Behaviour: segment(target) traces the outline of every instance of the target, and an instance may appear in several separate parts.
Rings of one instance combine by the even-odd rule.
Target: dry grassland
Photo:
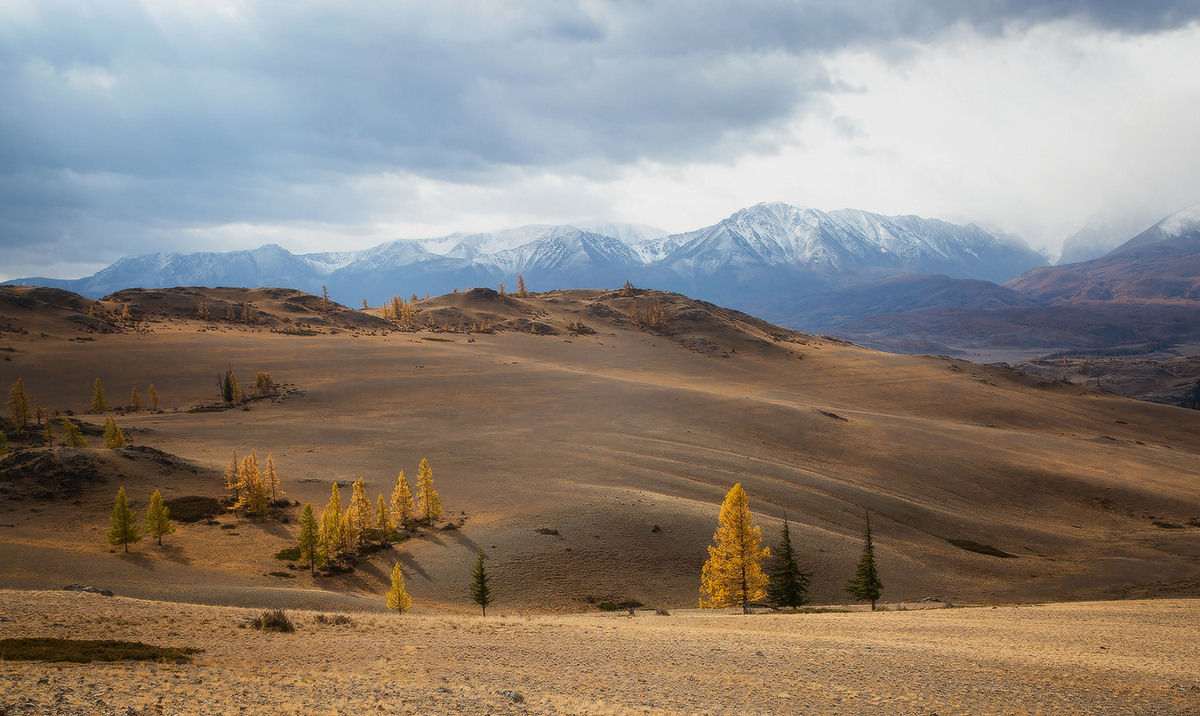
[[[1,638],[34,635],[92,639],[115,638],[205,649],[191,664],[51,664],[0,661],[0,712],[11,714],[370,714],[860,714],[864,715],[1095,714],[1191,715],[1200,712],[1200,642],[1196,638],[1200,602],[1188,599],[880,612],[747,616],[689,611],[670,615],[489,617],[350,614],[351,625],[319,624],[313,612],[292,612],[298,630],[291,634],[261,633],[245,626],[252,610],[151,602],[78,593],[0,591]]]

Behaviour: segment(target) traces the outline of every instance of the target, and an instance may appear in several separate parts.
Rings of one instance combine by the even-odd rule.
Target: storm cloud
[[[164,249],[196,250],[197,231],[224,225],[313,225],[333,234],[362,235],[369,225],[395,223],[396,216],[440,206],[440,223],[453,224],[454,212],[471,209],[423,196],[420,181],[466,189],[464,198],[524,180],[544,197],[551,177],[602,185],[636,166],[733,165],[747,157],[773,155],[789,125],[828,110],[830,96],[858,91],[832,71],[827,58],[843,52],[871,52],[898,61],[952,32],[998,37],[1057,22],[1082,34],[1153,35],[1188,27],[1200,16],[1200,2],[887,1],[734,2],[616,0],[588,2],[248,2],[0,0],[0,231],[8,277],[25,274],[32,265],[105,263],[127,253]],[[614,202],[579,195],[565,199],[567,206],[602,210]],[[542,199],[530,197],[520,215],[537,218]],[[845,117],[830,117],[843,134],[854,127]],[[624,217],[655,224],[656,216]]]

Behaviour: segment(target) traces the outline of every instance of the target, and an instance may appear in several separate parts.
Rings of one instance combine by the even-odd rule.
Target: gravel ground
[[[0,714],[363,714],[367,713],[472,714],[1124,714],[1200,714],[1200,600],[1164,600],[878,612],[751,616],[695,611],[656,614],[523,617],[473,617],[352,613],[349,625],[318,624],[316,612],[291,612],[298,630],[291,634],[262,633],[245,625],[257,613],[243,609],[156,602],[69,592],[0,591],[0,638],[28,636],[125,639],[205,649],[189,664],[124,663],[79,665],[0,661]]]

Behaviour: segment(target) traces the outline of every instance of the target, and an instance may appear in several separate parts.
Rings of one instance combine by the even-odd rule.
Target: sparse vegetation
[[[37,637],[0,639],[0,661],[36,661],[78,663],[136,661],[150,661],[181,664],[189,662],[192,654],[204,653],[202,649],[152,646],[139,642],[112,640],[80,640]]]
[[[354,625],[354,621],[348,616],[341,614],[327,615],[323,613],[319,613],[314,618],[314,622],[321,625],[342,626],[350,626]]]
[[[251,621],[251,626],[256,629],[263,631],[286,633],[291,633],[295,631],[295,626],[286,611],[282,609],[276,609],[263,612]]]

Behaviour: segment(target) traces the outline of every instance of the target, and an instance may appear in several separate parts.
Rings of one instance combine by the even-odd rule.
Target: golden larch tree
[[[106,416],[105,421],[105,427],[103,437],[106,449],[119,449],[127,446],[126,438],[116,424],[115,419],[110,416]]]
[[[387,504],[383,496],[379,494],[377,502],[377,509],[375,523],[375,527],[380,533],[382,540],[389,540],[394,530],[391,520],[390,513]]]
[[[371,527],[374,520],[370,503],[366,495],[364,479],[360,477],[352,485],[352,495],[346,511],[346,543],[348,552],[355,553],[359,548],[367,530]]]
[[[244,508],[247,515],[265,515],[269,510],[267,495],[258,461],[254,449],[250,454],[243,459],[238,480],[241,490],[242,499],[240,507]]]
[[[109,544],[113,546],[124,546],[125,553],[129,551],[128,547],[130,543],[134,543],[141,540],[140,528],[138,528],[136,515],[129,507],[127,498],[123,486],[119,490],[111,517],[111,527],[106,536]]]
[[[391,578],[391,586],[386,596],[386,603],[388,608],[399,613],[409,610],[412,606],[412,601],[406,591],[403,575],[399,564],[395,563]]]
[[[311,504],[306,504],[303,510],[300,522],[301,529],[298,539],[298,545],[300,552],[300,562],[302,566],[306,564],[310,567],[311,574],[315,575],[315,568],[325,566],[324,554],[321,545],[321,530],[315,518],[313,509]]]
[[[174,521],[170,519],[170,509],[164,502],[160,492],[157,488],[153,493],[147,513],[144,527],[151,537],[162,547],[162,536],[173,533],[176,529]]]
[[[159,406],[159,395],[155,388],[154,384],[151,384],[148,391],[149,398],[150,398],[153,410],[157,411]]]
[[[415,519],[415,509],[413,495],[403,469],[398,476],[396,486],[391,496],[391,516],[393,523],[397,529],[405,527]]]
[[[144,409],[144,406],[141,400],[136,387],[133,386],[129,406],[131,411],[140,411]]]
[[[48,447],[53,447],[54,435],[51,421],[47,420],[44,425],[43,438],[45,440]]]
[[[528,293],[526,287],[525,282],[522,275],[518,273],[517,282],[517,296],[523,298],[528,297]]]
[[[88,446],[80,429],[75,423],[67,418],[62,418],[62,421],[65,433],[64,438],[64,446],[70,447],[87,448]]]
[[[442,508],[441,501],[433,485],[433,474],[427,460],[423,458],[419,466],[416,501],[419,519],[431,525],[441,516]]]
[[[11,420],[19,434],[31,421],[30,401],[23,385],[23,379],[19,378],[12,384],[9,392],[8,405]]]
[[[762,562],[770,553],[769,549],[761,547],[761,530],[753,522],[745,492],[739,483],[730,490],[721,507],[718,527],[713,537],[714,545],[708,546],[709,558],[703,566],[700,591],[700,607],[712,608],[740,606],[747,614],[749,603],[763,598],[769,579],[762,571]]]
[[[266,467],[263,479],[264,486],[268,492],[270,501],[273,503],[285,494],[279,487],[279,480],[275,465],[272,456],[268,454],[266,462]]]
[[[109,411],[111,407],[107,401],[105,395],[105,391],[98,377],[94,382],[93,397],[91,411],[98,413]]]
[[[224,479],[225,489],[230,493],[235,505],[240,501],[240,488],[239,479],[240,465],[235,448],[231,452],[230,462],[226,466],[224,472]]]
[[[321,520],[321,542],[323,554],[325,561],[335,559],[343,554],[345,550],[345,530],[338,486],[336,482],[331,487],[331,498],[323,512]]]

